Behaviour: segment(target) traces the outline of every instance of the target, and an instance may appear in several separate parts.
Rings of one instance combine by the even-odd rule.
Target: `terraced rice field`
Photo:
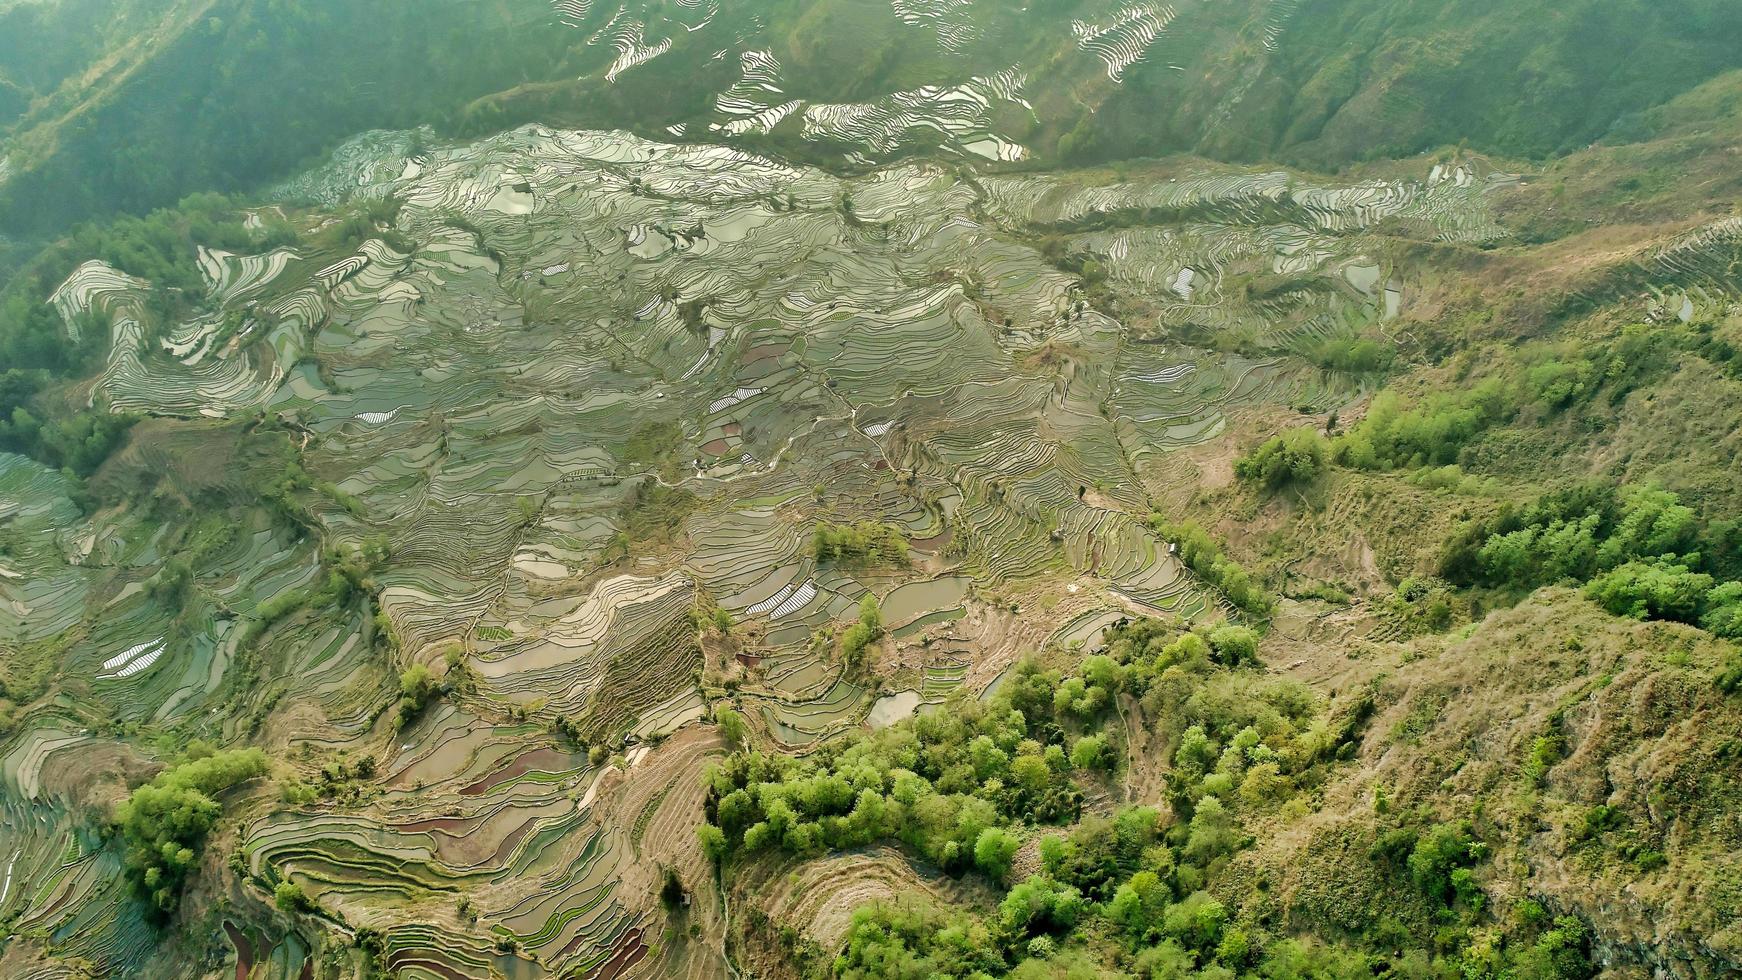
[[[801,934],[827,948],[836,948],[845,938],[853,910],[861,905],[906,894],[930,895],[971,906],[992,906],[985,887],[939,875],[923,875],[898,851],[892,848],[876,847],[857,853],[850,853],[809,860],[776,859],[760,864],[736,885],[741,893],[756,896],[758,908],[775,921],[792,924]]]
[[[293,882],[322,909],[381,936],[383,962],[408,977],[719,975],[725,909],[689,830],[701,805],[700,769],[723,747],[709,719],[716,701],[734,701],[762,744],[795,753],[989,687],[1018,655],[1047,643],[1092,647],[1107,624],[1132,613],[1225,614],[1152,532],[1134,464],[1211,439],[1234,413],[1267,404],[1330,410],[1359,395],[1364,381],[1307,365],[1296,353],[1312,339],[1383,323],[1410,299],[1410,273],[1377,250],[1370,231],[1384,221],[1428,239],[1476,241],[1499,233],[1485,209],[1506,179],[1461,166],[1414,183],[1308,186],[1289,174],[1227,171],[1107,185],[1038,176],[979,176],[935,163],[901,163],[845,177],[724,146],[662,143],[624,134],[526,127],[470,144],[435,145],[427,134],[367,133],[279,191],[288,212],[313,227],[352,201],[402,201],[392,224],[341,253],[303,247],[199,255],[206,296],[202,317],[148,331],[147,286],[95,260],[76,269],[52,300],[70,325],[107,320],[115,344],[95,389],[97,405],[219,428],[267,415],[288,424],[317,493],[309,519],[331,547],[385,539],[389,556],[373,573],[383,624],[354,606],[263,612],[278,597],[318,587],[324,570],[316,535],[288,532],[255,502],[202,553],[181,607],[150,585],[164,563],[156,529],[136,513],[79,514],[66,477],[18,457],[0,456],[0,517],[25,544],[0,554],[0,643],[59,643],[75,695],[110,706],[104,724],[203,730],[230,740],[263,731],[311,773],[319,759],[371,757],[375,790],[346,804],[274,804],[243,825],[235,844],[253,886]],[[115,858],[71,823],[57,760],[129,751],[74,710],[58,721],[37,716],[5,754],[0,912],[121,973],[149,948],[147,926],[117,885]],[[766,52],[741,54],[741,81],[715,103],[724,137],[798,124],[816,138],[891,149],[913,131],[944,128],[969,151],[1008,160],[1021,152],[990,129],[990,106],[1023,104],[1020,70],[852,105],[797,104]],[[801,883],[767,899],[825,942],[845,928],[831,889],[859,898],[919,886],[902,862],[861,854],[791,869]],[[818,561],[810,531],[822,521],[891,524],[912,544],[908,565]],[[1137,6],[1080,34],[1114,78],[1166,30],[1167,7]],[[398,733],[387,730],[399,670],[448,663],[470,680]],[[1114,320],[1038,248],[1045,233],[1105,268],[1110,287],[1145,305],[1140,323]],[[831,642],[868,594],[878,598],[889,634],[867,669],[850,671]],[[226,940],[238,960],[292,976],[315,954],[297,939],[236,927]],[[666,937],[654,911],[664,866],[677,868],[690,892],[696,936]],[[660,56],[653,26],[620,18],[596,43],[617,45],[620,73]],[[1697,290],[1701,257],[1735,237],[1715,227],[1657,258]],[[896,5],[949,46],[965,3]],[[193,464],[174,442],[146,442],[128,465],[177,473]],[[737,621],[728,653],[710,652],[697,619],[717,606]],[[1259,300],[1226,288],[1231,277],[1257,272],[1294,283]],[[1264,353],[1233,354],[1181,337],[1239,331]],[[259,650],[269,683],[242,687],[233,667]],[[371,638],[382,627],[398,637],[397,662],[382,662]],[[249,464],[238,457],[212,491],[232,494]],[[1044,591],[1067,599],[1044,609],[1022,600]],[[597,753],[552,733],[560,723]]]

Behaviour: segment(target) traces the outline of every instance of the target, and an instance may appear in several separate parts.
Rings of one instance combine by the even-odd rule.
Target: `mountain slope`
[[[1741,62],[1726,40],[1742,29],[1733,5],[1707,0],[1647,4],[1586,0],[1546,13],[1480,0],[1449,4],[1382,0],[1282,0],[1117,4],[1095,0],[1051,0],[1025,8],[851,0],[758,5],[582,2],[553,7],[533,0],[461,5],[435,0],[377,8],[322,1],[286,4],[225,0],[211,4],[123,4],[111,35],[91,32],[88,69],[41,63],[41,50],[62,51],[80,8],[61,4],[11,7],[15,47],[0,50],[0,72],[17,104],[38,97],[2,143],[13,175],[0,200],[0,228],[39,235],[68,219],[162,206],[191,191],[259,187],[359,129],[437,122],[471,134],[531,121],[707,139],[735,137],[832,162],[997,139],[972,153],[1082,162],[1191,152],[1219,160],[1277,160],[1322,170],[1459,143],[1490,153],[1533,159],[1566,152],[1607,134],[1634,134],[1643,114]],[[989,89],[948,99],[967,115],[942,127],[917,127],[900,116],[976,78]]]
[[[214,2],[117,8],[113,27],[70,38],[81,5],[0,8],[40,43],[7,47],[14,217],[47,238],[0,295],[0,975],[329,980],[682,977],[1706,979],[1742,969],[1737,798],[1742,781],[1742,215],[1742,71],[1727,70],[1733,13],[1714,4],[1567,4],[1547,13],[1494,3],[873,0],[340,4]],[[66,226],[76,216],[151,206],[200,190],[161,211]]]

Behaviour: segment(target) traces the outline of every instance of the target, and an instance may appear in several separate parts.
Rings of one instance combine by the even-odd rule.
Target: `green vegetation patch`
[[[204,840],[223,813],[223,805],[215,798],[227,789],[267,772],[266,755],[259,749],[241,749],[193,756],[159,774],[149,783],[139,788],[116,810],[115,821],[126,849],[125,870],[136,891],[163,917],[175,912],[184,883],[196,867]]]

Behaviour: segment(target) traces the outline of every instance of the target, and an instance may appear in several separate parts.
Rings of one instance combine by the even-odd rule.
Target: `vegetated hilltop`
[[[1704,978],[1742,969],[1737,811],[1742,784],[1742,496],[1738,496],[1738,92],[1717,6],[1578,6],[1534,17],[1499,5],[944,3],[425,5],[380,10],[220,3],[120,10],[127,28],[71,37],[74,5],[5,6],[47,49],[16,53],[18,189],[68,181],[73,210],[34,213],[52,238],[0,292],[0,964],[5,976],[493,977],[746,976]],[[211,68],[283,72],[284,144],[265,143],[250,94],[191,97]],[[68,214],[147,206],[191,188],[254,189],[66,229]],[[214,157],[135,184],[129,168],[211,140]],[[490,49],[413,93],[391,91],[454,59],[461,42]],[[102,119],[131,120],[139,156],[114,150]],[[270,145],[336,148],[297,172]],[[327,52],[323,78],[289,63]],[[282,52],[245,43],[271,25]]]
[[[962,703],[798,762],[741,752],[716,769],[704,842],[717,849],[743,925],[742,962],[773,975],[1251,976],[1476,976],[1719,975],[1736,963],[1736,882],[1726,812],[1735,802],[1737,703],[1713,677],[1734,664],[1734,649],[1696,631],[1615,620],[1571,592],[1548,590],[1457,635],[1349,647],[1290,637],[1282,654],[1300,659],[1266,669],[1228,629],[1184,634],[1149,620],[1109,631],[1102,653],[1020,666],[988,701]],[[908,868],[939,867],[962,883]]]

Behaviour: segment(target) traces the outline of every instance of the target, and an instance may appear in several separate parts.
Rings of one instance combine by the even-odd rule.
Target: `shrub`
[[[1450,626],[1454,615],[1454,594],[1447,583],[1440,579],[1411,577],[1403,580],[1386,601],[1385,606],[1409,630],[1443,631]]]
[[[313,904],[299,885],[287,881],[280,883],[276,886],[274,896],[275,904],[280,910],[291,913],[299,913],[307,911],[312,908]]]
[[[1525,385],[1533,400],[1546,409],[1558,410],[1584,398],[1595,386],[1597,375],[1595,367],[1591,362],[1579,359],[1568,361],[1551,358],[1530,366],[1525,373]]]
[[[652,478],[638,483],[630,497],[619,510],[620,525],[628,542],[668,542],[680,531],[685,520],[698,503],[695,495],[682,488],[667,487]]]
[[[1467,875],[1455,876],[1456,871],[1466,871],[1485,854],[1485,846],[1473,838],[1467,822],[1438,824],[1418,838],[1407,860],[1407,866],[1411,879],[1425,896],[1448,905],[1455,897],[1467,897],[1472,886]]]

